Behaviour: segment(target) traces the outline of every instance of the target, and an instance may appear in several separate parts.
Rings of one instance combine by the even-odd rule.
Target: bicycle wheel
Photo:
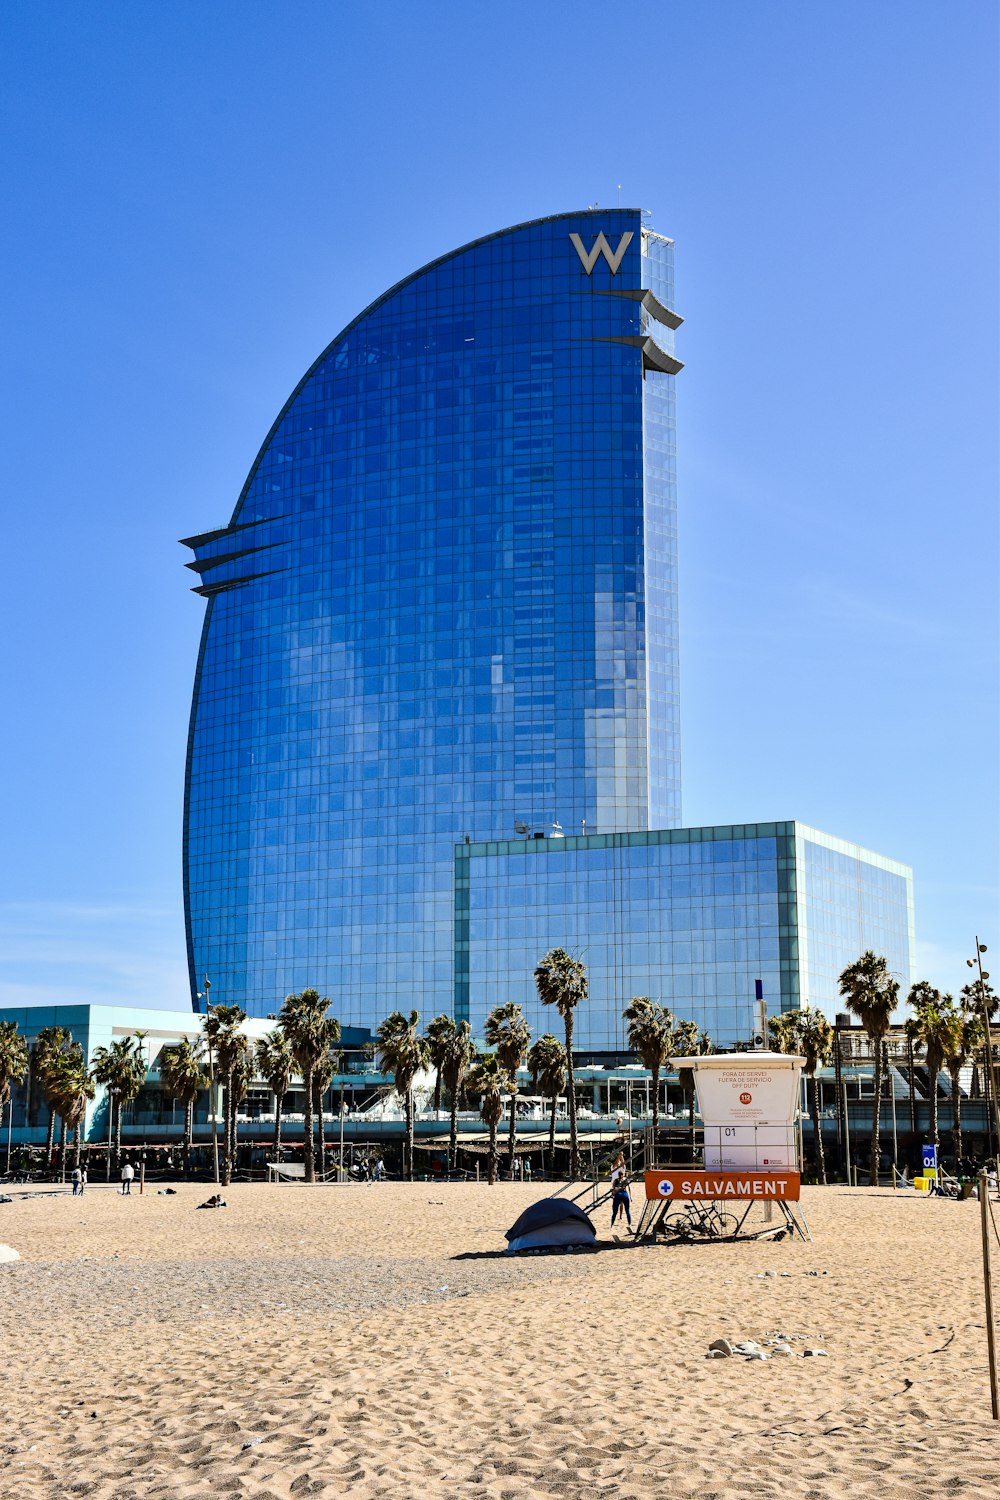
[[[711,1232],[714,1237],[725,1239],[734,1237],[738,1232],[740,1225],[739,1219],[731,1213],[719,1212],[714,1217]]]

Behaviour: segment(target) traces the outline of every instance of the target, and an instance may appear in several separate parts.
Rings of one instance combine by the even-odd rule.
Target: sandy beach
[[[508,1185],[251,1186],[228,1189],[226,1211],[197,1212],[205,1186],[179,1184],[176,1196],[131,1197],[94,1185],[82,1200],[54,1190],[0,1206],[0,1240],[20,1251],[21,1261],[0,1267],[3,1352],[2,1500],[54,1500],[58,1497],[282,1500],[313,1495],[471,1497],[733,1497],[994,1497],[1000,1484],[1000,1426],[990,1421],[977,1205],[850,1189],[805,1190],[814,1243],[617,1247],[602,1207],[598,1253],[507,1259],[502,1232],[544,1188]],[[760,1338],[779,1330],[828,1350],[825,1359],[706,1360],[707,1345],[719,1336]]]

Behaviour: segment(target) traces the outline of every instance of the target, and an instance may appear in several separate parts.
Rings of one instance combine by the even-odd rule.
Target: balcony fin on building
[[[615,336],[595,337],[594,342],[608,342],[633,346],[641,349],[643,358],[643,371],[651,370],[661,373],[676,374],[684,368],[683,363],[662,349],[651,337],[640,335],[636,336]]]
[[[275,516],[261,517],[251,521],[233,523],[227,526],[179,540],[179,544],[195,550],[208,545],[221,538],[253,527],[267,524],[288,518],[291,513],[287,512]]]
[[[185,567],[200,574],[214,567],[222,565],[281,544],[277,542],[266,542],[255,546],[250,546],[205,558],[199,559],[186,563]]]
[[[234,578],[226,579],[216,583],[206,584],[194,587],[191,591],[204,597],[209,598],[219,593],[234,589],[256,579],[267,577],[288,570],[279,568],[244,575]]]
[[[257,528],[286,519],[290,512],[281,515],[262,517],[252,521],[237,523],[184,539],[180,542],[195,552],[195,559],[184,565],[203,577],[214,569],[226,567],[241,559],[286,544],[286,539],[266,540]],[[197,594],[208,597],[285,569],[279,567],[227,576],[214,581],[208,579],[191,590]],[[223,550],[211,550],[221,542],[231,544]]]

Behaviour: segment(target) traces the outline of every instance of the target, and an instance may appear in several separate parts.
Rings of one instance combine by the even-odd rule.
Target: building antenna
[[[617,205],[620,210],[621,204],[621,184],[617,184],[618,199],[618,203]]]

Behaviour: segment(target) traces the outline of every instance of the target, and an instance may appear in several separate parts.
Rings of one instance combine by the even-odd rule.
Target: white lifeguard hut
[[[805,1218],[797,1209],[801,1177],[797,1127],[803,1057],[760,1051],[673,1058],[672,1067],[691,1070],[704,1130],[704,1164],[700,1167],[653,1170],[645,1172],[647,1202],[636,1234],[647,1235],[670,1231],[715,1238],[730,1238],[755,1232],[745,1229],[755,1204],[765,1206],[765,1227],[755,1234],[789,1233],[811,1238]],[[778,1204],[783,1218],[776,1229],[772,1227],[773,1204]],[[737,1212],[719,1209],[718,1204],[735,1205]]]
[[[721,1167],[800,1170],[797,1124],[803,1057],[761,1051],[742,1054],[719,1054],[673,1060],[673,1067],[693,1069],[698,1106],[704,1126],[704,1167]]]

